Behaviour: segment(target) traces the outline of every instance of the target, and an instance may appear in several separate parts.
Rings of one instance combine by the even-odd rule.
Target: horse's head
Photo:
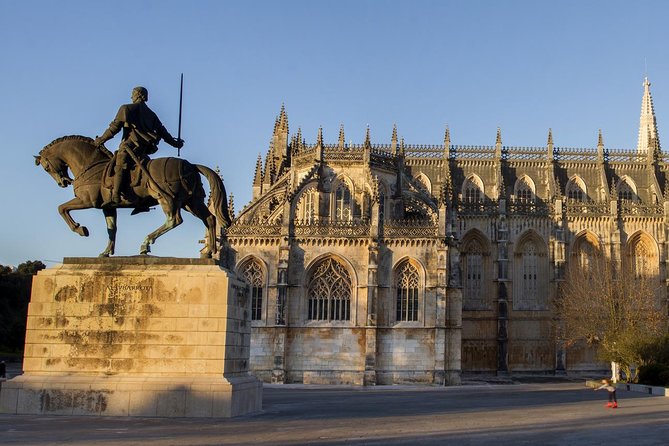
[[[36,166],[42,166],[46,172],[52,176],[59,186],[64,188],[72,184],[73,180],[69,177],[67,164],[61,159],[57,159],[49,156],[48,150],[42,150],[38,156],[34,156]]]

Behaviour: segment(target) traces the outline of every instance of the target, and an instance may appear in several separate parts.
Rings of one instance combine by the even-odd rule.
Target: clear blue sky
[[[177,130],[179,73],[185,76],[182,156],[193,162],[220,168],[228,191],[234,194],[237,211],[249,201],[256,157],[267,150],[275,118],[285,102],[292,134],[299,126],[308,142],[314,142],[320,125],[327,143],[336,141],[340,124],[345,126],[346,139],[361,144],[368,124],[373,143],[389,143],[394,122],[408,144],[441,144],[448,123],[454,144],[493,145],[497,126],[501,127],[505,146],[543,146],[550,126],[558,147],[595,147],[600,127],[609,148],[636,148],[644,73],[649,75],[660,132],[669,127],[669,1],[424,1],[314,1],[20,1],[0,0],[0,138],[3,156],[0,169],[4,185],[0,223],[0,264],[15,265],[26,260],[59,261],[65,256],[95,256],[104,249],[106,233],[101,210],[77,211],[73,217],[90,228],[91,237],[83,238],[70,231],[57,213],[57,206],[73,197],[71,189],[60,189],[44,171],[34,166],[32,156],[53,139],[67,134],[100,135],[136,84],[149,88],[149,104],[173,134]],[[187,213],[184,224],[161,238],[152,249],[153,255],[197,257],[204,227]],[[128,211],[120,211],[117,255],[135,255],[145,235],[164,222],[160,211],[131,217]],[[163,143],[157,156],[174,155],[174,149]],[[118,147],[118,137],[107,146]]]

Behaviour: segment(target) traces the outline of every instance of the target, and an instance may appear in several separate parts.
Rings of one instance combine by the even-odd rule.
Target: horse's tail
[[[210,186],[210,194],[208,207],[214,211],[214,214],[221,227],[225,229],[225,228],[229,227],[232,222],[229,212],[226,193],[224,185],[220,177],[211,169],[205,166],[196,164],[195,166],[201,174],[205,176]]]

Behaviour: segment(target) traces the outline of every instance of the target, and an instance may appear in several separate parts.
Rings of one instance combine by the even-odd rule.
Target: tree
[[[30,300],[32,281],[32,276],[46,266],[40,261],[29,261],[19,265],[15,271],[8,267],[0,265],[0,351],[17,352],[22,351],[24,345],[28,304]]]
[[[585,262],[574,261],[570,264],[556,302],[557,330],[558,337],[568,346],[580,341],[585,341],[597,347],[598,356],[605,361],[619,364],[628,381],[634,381],[636,377],[636,370],[632,373],[633,365],[644,365],[643,346],[666,334],[667,326],[666,311],[662,297],[662,285],[657,274],[648,273],[633,262],[620,268],[615,262],[601,255],[589,257]]]

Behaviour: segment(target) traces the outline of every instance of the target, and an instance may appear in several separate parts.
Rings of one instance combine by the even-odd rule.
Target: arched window
[[[335,199],[334,204],[335,208],[333,213],[335,221],[343,222],[346,221],[351,221],[352,217],[352,200],[351,193],[347,186],[343,183],[340,183],[336,188],[334,194]]]
[[[526,301],[536,301],[538,296],[538,259],[536,246],[531,240],[525,243],[522,255],[523,284],[522,289],[523,294],[522,298]]]
[[[463,198],[465,202],[475,203],[482,201],[483,197],[483,190],[482,183],[479,178],[475,176],[471,176],[465,180],[463,187]]]
[[[584,239],[578,243],[576,251],[576,255],[578,263],[581,268],[586,269],[590,266],[599,254],[599,250],[597,246],[591,241],[587,239]]]
[[[314,271],[310,279],[308,286],[308,320],[335,321],[341,321],[350,320],[350,304],[352,289],[352,282],[349,274],[344,266],[332,258],[328,258],[321,262]]]
[[[630,184],[626,181],[622,181],[619,186],[618,194],[620,199],[628,201],[634,201],[636,195],[634,190]]]
[[[242,266],[242,274],[245,280],[251,286],[251,320],[262,320],[262,312],[264,281],[264,274],[263,269],[259,262],[255,260],[250,260]]]
[[[511,267],[513,272],[512,303],[514,310],[544,311],[549,309],[549,301],[552,295],[552,286],[550,288],[551,270],[547,252],[547,246],[540,236],[532,231],[528,232],[520,237],[515,250]]]
[[[528,203],[534,203],[534,187],[533,183],[529,177],[525,176],[517,180],[515,187],[515,194],[516,198],[519,202]]]
[[[584,182],[580,178],[576,177],[571,179],[568,183],[566,188],[567,196],[568,200],[581,201],[585,201],[587,195]]]
[[[418,271],[409,261],[405,261],[396,269],[396,290],[397,294],[396,309],[396,321],[418,321],[419,289],[420,280]]]
[[[468,243],[463,251],[464,261],[461,263],[464,268],[463,274],[464,286],[463,307],[467,310],[474,310],[487,309],[484,292],[484,278],[483,251],[481,244],[477,240],[473,240]]]
[[[298,203],[297,218],[303,224],[310,224],[314,222],[316,218],[317,201],[318,193],[315,187],[312,186],[303,192]]]
[[[633,249],[632,266],[635,278],[637,278],[650,276],[654,269],[653,264],[654,256],[650,247],[647,241],[643,239],[639,239]]]

